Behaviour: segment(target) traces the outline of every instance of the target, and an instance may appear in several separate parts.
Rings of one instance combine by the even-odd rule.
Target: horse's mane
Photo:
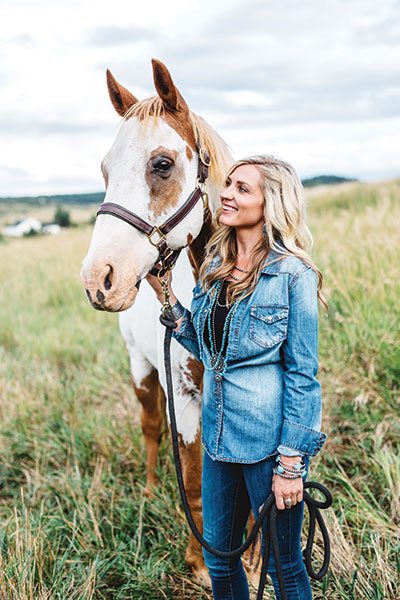
[[[229,168],[233,161],[229,147],[214,129],[201,117],[190,111],[189,112],[189,117],[197,145],[206,149],[211,157],[211,165],[209,171],[209,175],[216,187],[220,189],[224,181]],[[146,125],[152,122],[155,126],[159,119],[163,116],[165,109],[162,101],[157,95],[137,102],[128,110],[124,117],[126,119],[131,117],[135,117]]]

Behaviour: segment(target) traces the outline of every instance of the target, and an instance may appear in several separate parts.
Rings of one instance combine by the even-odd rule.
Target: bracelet
[[[306,477],[306,466],[304,462],[298,462],[293,465],[283,462],[279,454],[276,459],[277,464],[275,467],[276,473],[282,476],[285,474],[289,476],[292,475],[298,477]]]
[[[178,299],[171,307],[171,312],[173,316],[176,321],[182,317],[183,317],[185,310],[185,309]]]
[[[276,460],[276,461],[284,467],[286,467],[289,469],[295,469],[295,471],[301,471],[305,469],[305,464],[303,461],[292,464],[286,463],[282,460],[282,456],[278,453]]]
[[[278,467],[274,467],[273,472],[274,474],[279,476],[285,479],[296,479],[301,478],[304,476],[299,473],[297,474],[287,475],[278,471]]]

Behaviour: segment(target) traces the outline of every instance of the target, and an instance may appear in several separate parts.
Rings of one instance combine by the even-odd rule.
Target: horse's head
[[[152,60],[154,81],[158,96],[140,101],[114,79],[111,73],[107,70],[107,80],[110,97],[115,109],[124,119],[114,144],[101,163],[106,186],[105,202],[112,202],[129,210],[151,225],[161,225],[183,204],[195,187],[198,167],[198,147],[206,146],[213,162],[210,173],[211,197],[215,187],[219,185],[230,160],[230,156],[226,146],[213,130],[201,119],[192,113],[173,82],[168,70],[160,61]],[[158,260],[158,251],[145,234],[122,220],[106,214],[100,214],[97,218],[88,254],[84,260],[81,275],[89,300],[94,307],[101,310],[121,311],[132,306],[138,292],[140,282]],[[203,224],[203,202],[198,202],[185,218],[166,235],[168,246],[173,249],[184,247],[198,236]]]

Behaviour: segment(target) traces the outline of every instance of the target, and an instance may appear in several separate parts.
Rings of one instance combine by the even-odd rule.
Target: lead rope
[[[184,485],[179,449],[173,391],[170,350],[172,331],[177,325],[170,311],[168,295],[164,286],[165,301],[160,318],[161,323],[165,326],[164,349],[164,363],[166,376],[168,407],[170,421],[174,461],[180,494],[185,514],[191,530],[201,546],[214,555],[221,558],[233,558],[238,556],[248,549],[254,540],[265,519],[267,519],[266,533],[263,554],[262,566],[257,596],[257,600],[262,600],[266,581],[271,543],[275,562],[282,600],[288,600],[283,574],[279,550],[276,524],[277,510],[274,500],[274,493],[270,494],[261,509],[253,527],[247,538],[241,546],[231,551],[221,551],[211,547],[201,534],[195,523],[190,510]],[[330,554],[330,542],[328,532],[319,509],[328,508],[332,503],[332,497],[328,489],[320,483],[314,482],[305,482],[304,488],[313,488],[318,490],[326,497],[324,502],[316,500],[304,490],[304,499],[309,511],[309,529],[304,556],[307,572],[312,579],[321,580],[325,575],[329,566]],[[313,570],[311,557],[314,538],[316,520],[319,525],[323,540],[324,558],[322,568],[317,573]]]

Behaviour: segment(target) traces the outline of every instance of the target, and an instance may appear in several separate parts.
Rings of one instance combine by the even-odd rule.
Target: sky
[[[167,64],[175,83],[192,110],[206,119],[229,144],[235,158],[258,153],[272,154],[290,162],[302,178],[322,174],[335,174],[370,181],[400,177],[400,0],[150,0],[94,0],[2,0],[0,11],[0,196],[93,192],[105,189],[99,165],[117,135],[120,119],[109,101],[105,75],[106,68],[139,99],[154,95],[150,58],[157,58]]]

